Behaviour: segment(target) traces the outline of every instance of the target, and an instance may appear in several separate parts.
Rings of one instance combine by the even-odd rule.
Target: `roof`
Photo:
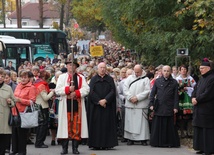
[[[0,41],[7,45],[8,44],[29,44],[30,45],[31,44],[30,40],[24,39],[10,39],[6,38],[8,39],[2,38],[1,37]]]
[[[30,2],[26,3],[23,7],[22,5],[22,19],[39,20],[39,3],[31,3]],[[52,18],[50,19],[58,18],[59,20],[59,12],[53,4],[49,3],[44,3],[43,6],[43,18],[45,19]],[[8,16],[8,18],[15,19],[17,19],[17,12],[15,11],[11,13],[12,14]]]
[[[36,29],[31,29],[17,28],[0,28],[0,32],[59,32],[66,33],[62,31],[57,29],[40,29],[42,28]],[[0,35],[0,37],[4,36],[6,35]]]

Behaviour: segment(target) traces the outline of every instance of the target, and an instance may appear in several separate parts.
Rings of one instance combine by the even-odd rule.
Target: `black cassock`
[[[112,148],[118,145],[116,129],[116,97],[115,84],[113,80],[113,78],[108,75],[103,76],[105,77],[98,76],[100,75],[95,75],[91,80],[89,86],[90,84],[90,92],[88,96],[88,104],[89,108],[88,111],[89,133],[89,137],[88,144],[89,148]],[[99,105],[98,102],[102,99],[106,99],[107,103],[105,108]]]

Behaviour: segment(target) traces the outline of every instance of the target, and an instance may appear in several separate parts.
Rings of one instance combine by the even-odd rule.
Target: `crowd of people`
[[[0,155],[4,155],[6,150],[10,150],[10,155],[26,155],[27,151],[26,147],[29,137],[29,129],[19,127],[12,127],[8,125],[10,109],[13,114],[17,116],[16,107],[19,112],[23,112],[28,105],[37,104],[41,105],[44,118],[35,129],[35,148],[49,148],[45,143],[47,133],[49,130],[52,137],[51,145],[56,145],[56,140],[62,147],[61,154],[68,154],[69,141],[72,141],[72,154],[79,154],[78,146],[81,142],[87,144],[90,149],[99,150],[108,150],[113,148],[118,145],[118,136],[122,142],[127,142],[127,145],[133,145],[136,143],[140,143],[145,146],[149,144],[154,147],[180,147],[180,138],[178,132],[178,121],[181,132],[181,137],[184,136],[186,128],[188,122],[193,120],[194,133],[193,138],[193,147],[198,154],[209,155],[214,152],[214,116],[212,111],[214,110],[214,97],[212,94],[214,87],[214,75],[212,63],[210,60],[204,58],[200,66],[201,77],[199,81],[191,76],[188,72],[189,67],[182,65],[178,68],[174,66],[172,68],[168,65],[150,66],[143,66],[137,63],[136,58],[128,51],[113,46],[105,49],[105,56],[98,58],[91,58],[87,56],[73,58],[73,55],[69,55],[65,58],[56,56],[52,62],[48,57],[43,61],[36,62],[32,64],[26,61],[16,71],[11,64],[5,68],[0,69],[0,144]],[[54,111],[54,116],[50,115],[50,109]],[[120,126],[118,123],[118,114],[121,119]],[[152,121],[149,121],[149,117],[152,117]]]

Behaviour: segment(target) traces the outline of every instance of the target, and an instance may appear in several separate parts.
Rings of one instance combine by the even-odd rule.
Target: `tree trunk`
[[[4,28],[6,28],[5,17],[5,0],[2,0],[2,17]]]
[[[72,19],[71,16],[72,18],[71,9],[72,9],[71,6],[71,0],[67,0],[66,4],[65,13],[65,21],[64,19],[65,23],[64,21],[66,27],[68,27],[70,22],[70,19]]]
[[[19,28],[22,28],[22,9],[21,0],[19,0]]]
[[[22,18],[21,11],[21,0],[16,0],[16,6],[17,20],[17,28],[21,28],[22,27],[21,22],[21,16]]]
[[[43,28],[43,0],[39,0],[39,27],[42,28]]]
[[[65,4],[61,4],[60,18],[60,28],[59,26],[60,30],[63,30],[63,26],[64,14],[64,10]]]

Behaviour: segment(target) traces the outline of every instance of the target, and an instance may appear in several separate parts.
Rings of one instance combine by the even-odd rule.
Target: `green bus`
[[[14,28],[8,29],[2,28],[4,29],[0,29],[0,35],[5,35],[12,36],[18,39],[27,39],[31,41],[31,44],[36,48],[32,48],[36,51],[33,51],[34,55],[34,59],[35,61],[42,60],[42,61],[45,60],[46,55],[47,56],[52,59],[53,59],[55,54],[59,55],[58,54],[62,53],[65,55],[67,55],[70,49],[69,50],[68,45],[66,37],[67,35],[63,31],[54,29],[30,29]]]

